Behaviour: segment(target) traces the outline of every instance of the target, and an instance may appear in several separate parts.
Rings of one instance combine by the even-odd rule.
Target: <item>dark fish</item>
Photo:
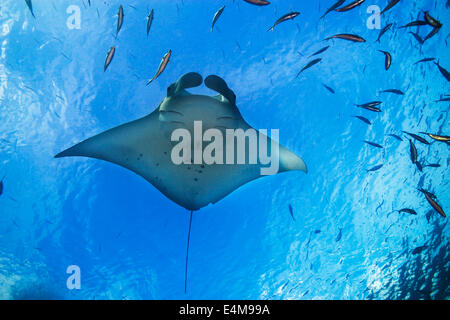
[[[423,59],[422,59],[414,63],[415,66],[417,64],[420,63],[433,61],[436,59],[434,58],[425,58]]]
[[[304,71],[308,69],[314,65],[318,63],[323,59],[319,58],[317,59],[315,59],[311,61],[301,69],[298,73],[296,77],[297,77]]]
[[[366,170],[368,172],[373,172],[378,170],[383,167],[383,164],[379,164],[381,165],[377,165],[370,169]]]
[[[115,52],[115,48],[114,46],[108,51],[106,59],[104,66],[104,70],[105,72],[112,61],[114,57]]]
[[[293,213],[293,209],[290,203],[289,205],[289,211],[291,216],[294,221],[296,221],[296,220]]]
[[[88,4],[90,8],[91,5],[91,0],[88,0]]]
[[[271,4],[270,3],[269,1],[261,0],[243,0],[246,1],[248,3],[259,6],[263,6]]]
[[[388,70],[390,68],[392,61],[392,57],[390,53],[386,51],[378,50],[380,52],[384,54],[385,56],[385,70]]]
[[[410,157],[413,164],[415,164],[417,161],[418,156],[417,149],[411,139],[409,139],[410,147]]]
[[[332,36],[325,39],[325,40],[329,40],[335,38],[337,38],[347,40],[354,42],[366,42],[366,40],[361,37],[357,35],[351,34],[339,34]]]
[[[371,111],[375,112],[379,112],[383,111],[381,109],[377,107],[367,106],[358,106],[358,107]]]
[[[381,112],[381,109],[380,109],[376,107],[382,103],[381,101],[373,101],[375,102],[371,102],[363,104],[356,104],[356,106],[367,110],[377,112]]]
[[[169,50],[163,57],[160,64],[158,68],[158,70],[154,77],[147,82],[147,86],[148,85],[156,79],[165,69],[170,59],[171,55],[171,50]]]
[[[427,248],[429,247],[427,246],[423,245],[425,246],[420,246],[415,248],[412,252],[412,254],[417,255],[415,254],[419,254]]]
[[[415,134],[404,131],[402,131],[406,134],[407,134],[416,140],[424,144],[425,144],[429,145],[430,143],[428,141],[421,137]]]
[[[117,24],[116,35],[118,34],[123,24],[124,14],[122,5],[120,5],[118,13],[118,20]]]
[[[407,213],[414,215],[417,215],[417,212],[415,210],[407,208],[404,208],[397,211],[400,213],[404,212]]]
[[[432,193],[422,188],[419,188],[418,190],[423,193],[427,195],[433,199],[436,199],[437,198],[436,195],[435,195]]]
[[[417,160],[415,164],[419,171],[422,172],[423,170],[421,163],[418,161]]]
[[[423,167],[427,167],[438,168],[442,166],[439,164],[428,164]]]
[[[389,89],[381,91],[383,93],[391,93],[399,95],[404,95],[404,94],[401,90],[395,89]]]
[[[429,203],[442,217],[446,217],[446,215],[442,208],[433,198],[429,193],[422,189],[421,191],[423,192],[426,198]]]
[[[357,104],[358,107],[375,107],[383,103],[380,101],[374,101],[372,102],[371,102],[363,104]]]
[[[339,232],[337,236],[335,241],[338,242],[341,240],[342,236],[342,228],[339,228]]]
[[[33,10],[32,1],[30,0],[25,0],[26,3],[33,17],[35,18],[35,16]]]
[[[362,4],[365,0],[355,0],[355,1],[343,7],[337,9],[334,11],[341,12],[345,12],[355,8],[356,7]]]
[[[448,80],[446,81],[450,81],[450,74],[446,69],[441,66],[440,66],[439,62],[435,62],[435,63],[438,67],[443,76]]]
[[[147,35],[148,37],[151,27],[154,17],[154,10],[152,9],[147,18]]]
[[[330,87],[324,84],[322,85],[329,91],[334,94],[335,94],[334,88],[333,90],[331,87]]]
[[[389,10],[397,4],[400,0],[392,0],[382,11],[380,14],[381,15],[385,12]]]
[[[225,6],[223,6],[215,13],[212,21],[211,32],[213,32],[213,30],[214,26],[219,18],[223,12],[225,8]]]
[[[316,55],[320,54],[326,51],[330,46],[327,46],[317,51],[310,56],[309,57],[309,58]]]
[[[364,122],[369,125],[371,125],[371,123],[367,118],[360,116],[352,116]]]
[[[376,143],[370,141],[364,140],[365,143],[370,145],[374,147],[376,147],[382,149],[383,149],[383,146],[380,145]]]
[[[4,187],[4,182],[3,182],[5,178],[5,175],[0,181],[0,197],[3,193]]]
[[[324,18],[326,15],[332,11],[333,11],[342,5],[345,1],[346,0],[340,0],[338,1],[328,9],[327,10],[321,17],[320,19]]]
[[[387,135],[392,137],[400,141],[403,141],[403,139],[397,135],[395,134],[387,134]]]
[[[393,23],[389,23],[391,24],[386,25],[380,32],[376,41],[376,42],[380,42],[381,37],[392,27]]]
[[[419,43],[420,44],[422,45],[423,44],[425,40],[421,38],[421,36],[416,33],[412,32],[408,32],[414,36],[414,37]]]
[[[444,142],[450,142],[450,136],[437,135],[429,133],[422,132],[420,133],[428,135],[431,138],[437,141]]]
[[[285,21],[292,19],[292,20],[300,14],[300,12],[292,12],[287,14],[286,14],[281,17],[276,21],[272,27],[267,30],[268,31],[273,31],[276,25],[277,25]]]
[[[441,28],[443,24],[436,19],[431,16],[428,11],[425,11],[424,14],[424,18],[426,22],[426,23],[435,28]]]
[[[431,38],[439,32],[440,28],[435,27],[423,40],[424,42],[429,39]]]
[[[446,98],[441,98],[441,99],[434,101],[437,102],[446,102],[450,101],[450,97],[444,97]]]
[[[399,27],[400,28],[406,28],[411,27],[422,26],[427,25],[427,22],[426,21],[418,20],[417,21],[413,21],[403,26]]]

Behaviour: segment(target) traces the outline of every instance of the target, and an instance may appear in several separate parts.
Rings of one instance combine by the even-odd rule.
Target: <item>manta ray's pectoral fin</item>
[[[187,95],[189,94],[185,89],[196,87],[201,85],[203,80],[202,76],[199,74],[194,72],[190,72],[182,76],[174,83],[168,87],[167,92],[167,96],[182,95]]]
[[[232,105],[236,105],[236,96],[234,92],[230,89],[225,81],[221,78],[215,75],[209,75],[204,81],[205,84],[208,88],[213,90],[219,93],[229,101]]]

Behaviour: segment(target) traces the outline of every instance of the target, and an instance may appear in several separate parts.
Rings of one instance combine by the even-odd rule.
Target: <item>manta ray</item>
[[[195,134],[195,122],[201,122],[203,129],[216,129],[226,137],[227,129],[244,130],[253,129],[243,118],[236,105],[236,96],[223,79],[214,75],[207,76],[204,81],[205,86],[219,94],[214,96],[191,94],[186,89],[197,87],[203,83],[202,75],[192,72],[184,75],[168,87],[166,96],[157,108],[147,116],[121,125],[87,139],[57,154],[55,158],[79,156],[98,159],[114,163],[134,172],[149,182],[167,197],[179,205],[190,211],[190,217],[186,256],[185,287],[186,291],[189,243],[193,212],[210,204],[214,204],[241,186],[264,175],[261,170],[265,165],[258,159],[258,163],[237,163],[233,164],[209,163],[192,161],[197,145],[191,146],[189,162],[178,164],[173,162],[173,150],[179,141],[174,141],[173,134],[178,128]],[[260,134],[258,141],[263,137],[267,138],[266,148],[272,150],[276,147],[278,151],[278,172],[299,171],[307,172],[306,164],[300,157],[266,136]],[[251,148],[245,148],[246,160],[252,156]],[[237,156],[235,147],[233,151],[235,161]],[[223,151],[225,157],[231,148]],[[199,141],[202,147],[206,143]],[[265,148],[259,144],[259,149]]]

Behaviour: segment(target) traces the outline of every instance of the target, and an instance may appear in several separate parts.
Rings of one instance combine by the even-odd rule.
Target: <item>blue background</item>
[[[5,175],[4,192],[0,199],[0,298],[123,299],[439,299],[449,298],[449,228],[446,220],[433,210],[416,188],[422,186],[436,194],[444,210],[450,210],[448,145],[436,142],[428,146],[416,142],[421,163],[441,163],[441,168],[425,168],[421,174],[411,162],[407,138],[402,143],[385,134],[426,131],[449,135],[448,102],[436,103],[441,94],[448,94],[449,85],[434,63],[412,64],[423,57],[435,57],[450,71],[448,48],[450,13],[445,1],[403,1],[382,16],[381,25],[396,23],[377,44],[378,31],[366,27],[367,7],[374,4],[384,8],[388,1],[372,0],[347,13],[333,12],[319,22],[319,18],[335,1],[274,1],[267,7],[257,7],[242,1],[93,1],[89,8],[86,1],[33,1],[36,20],[31,15],[24,1],[3,0],[0,9],[0,176]],[[310,173],[291,172],[252,181],[216,204],[194,213],[191,238],[188,293],[184,295],[184,272],[189,213],[166,198],[142,178],[114,164],[83,158],[52,159],[56,153],[90,136],[151,113],[165,96],[166,88],[180,76],[193,70],[203,75],[216,74],[224,78],[237,95],[237,104],[245,119],[255,128],[280,128],[280,142],[304,158]],[[422,16],[425,9],[444,24],[438,34],[420,46],[408,30],[396,28]],[[66,289],[66,268],[73,263],[81,268],[81,290]],[[297,72],[309,61],[307,57],[327,44],[332,47],[321,56],[324,60],[295,79]],[[68,5],[81,7],[81,30],[69,30],[66,25]],[[362,44],[339,40],[324,42],[324,38],[339,33],[357,33],[368,40]],[[172,58],[163,74],[147,88],[146,81],[154,75],[164,53],[172,49]],[[290,11],[301,11],[299,18],[278,25],[273,32],[265,32],[277,18]],[[356,108],[353,104],[383,100],[380,115]],[[118,6],[124,4],[125,23],[115,39]],[[107,72],[102,72],[106,53],[114,45],[118,50]],[[391,69],[384,71],[384,57],[377,49],[389,51],[394,56]],[[152,7],[156,13],[149,37],[146,33],[146,17]],[[210,29],[213,14],[223,5],[227,5],[211,34]],[[382,89],[400,88],[406,95],[379,94]],[[408,207],[416,210],[419,215],[400,214],[392,210]],[[364,144],[365,139],[385,145],[384,151]],[[351,115],[361,115],[373,120],[370,127]],[[212,95],[212,91],[202,86],[192,91]],[[385,164],[378,172],[365,172],[376,164]],[[418,30],[423,37],[432,29],[426,25]],[[416,247],[427,246],[419,255],[411,253]],[[335,89],[336,95],[324,89],[323,83]],[[292,205],[296,222],[290,217],[288,205]]]

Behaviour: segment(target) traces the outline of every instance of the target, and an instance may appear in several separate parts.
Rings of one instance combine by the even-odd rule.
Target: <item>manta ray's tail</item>
[[[190,218],[188,235],[187,244],[186,260],[185,271],[185,295],[187,291],[187,282],[188,264],[189,246],[190,241],[190,237],[192,221],[193,211],[190,211]]]

